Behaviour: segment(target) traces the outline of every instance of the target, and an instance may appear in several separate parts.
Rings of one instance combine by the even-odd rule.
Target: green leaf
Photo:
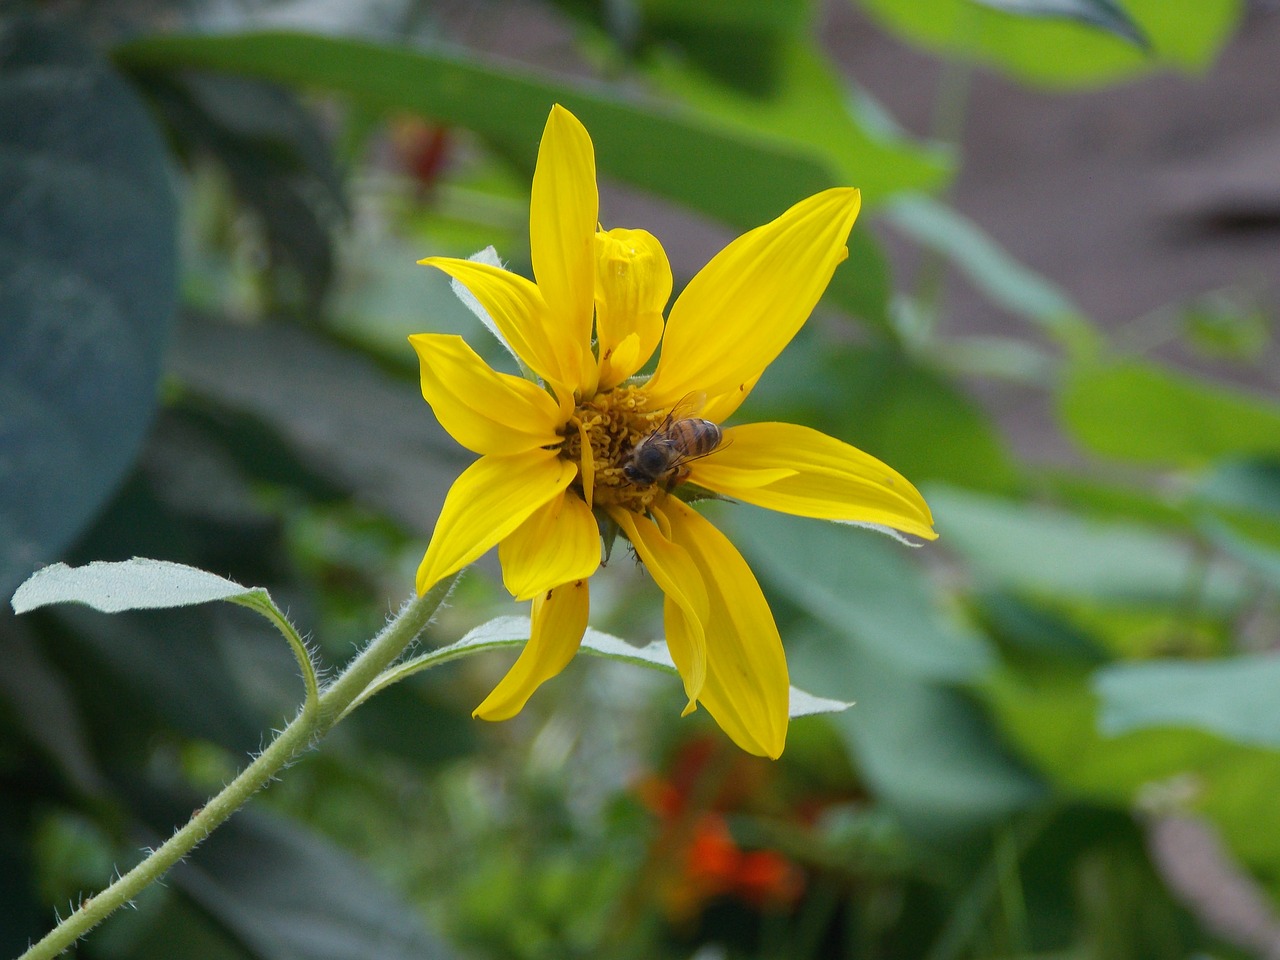
[[[1000,69],[1019,79],[1051,87],[1093,86],[1157,69],[1177,69],[1196,73],[1207,69],[1235,27],[1244,6],[1239,0],[1125,0],[1129,17],[1149,40],[1150,50],[1141,49],[1128,40],[1077,21],[1012,16],[1008,12],[986,9],[970,0],[914,0],[908,4],[892,0],[858,0],[881,24],[932,50]]]
[[[1068,379],[1059,398],[1059,412],[1065,427],[1077,441],[1096,453],[1146,465],[1194,467],[1222,457],[1280,454],[1280,402],[1211,383],[1144,361],[1131,360],[1077,369]]]
[[[945,613],[931,585],[918,568],[909,550],[888,538],[842,525],[783,515],[743,506],[733,506],[731,514],[718,516],[716,521],[726,527],[760,576],[853,645],[874,654],[905,676],[938,680],[963,680],[977,678],[992,664],[992,657],[983,637]]]
[[[460,640],[392,667],[348,708],[348,712],[380,690],[421,670],[475,653],[520,646],[528,641],[531,625],[528,618],[515,616],[498,617],[471,630]],[[589,628],[583,637],[581,649],[585,653],[659,670],[672,674],[678,673],[663,640],[654,641],[640,648],[620,638]],[[811,695],[792,686],[790,692],[790,717],[797,717],[847,710],[853,703]]]
[[[1188,543],[1138,524],[1096,521],[1058,510],[942,487],[930,487],[925,491],[937,520],[941,546],[960,553],[977,579],[1059,597],[1071,597],[1125,604],[1170,603],[1196,596],[1206,608],[1227,609],[1241,600],[1244,592],[1235,567],[1219,562],[1203,563]]]
[[[127,561],[95,562],[75,568],[59,563],[40,569],[18,588],[11,601],[15,613],[22,614],[43,606],[61,603],[79,603],[109,614],[133,610],[174,608],[225,600],[250,608],[272,622],[290,645],[302,671],[309,703],[318,697],[315,668],[300,636],[263,588],[246,588],[230,580],[184,564],[143,558],[134,558]]]
[[[357,40],[295,33],[260,33],[235,35],[150,37],[124,46],[116,53],[121,62],[136,70],[191,68],[215,69],[342,93],[367,109],[379,111],[411,110],[433,121],[474,130],[509,155],[530,163],[550,105],[559,101],[575,112],[592,133],[599,172],[718,218],[737,228],[751,228],[772,219],[802,198],[842,182],[852,182],[879,196],[892,190],[935,186],[946,174],[938,159],[913,148],[865,142],[858,155],[879,157],[889,165],[862,166],[855,177],[847,161],[837,166],[837,155],[850,138],[863,137],[854,126],[840,122],[831,142],[815,142],[817,134],[771,135],[690,108],[639,100],[593,85],[571,82],[441,49],[418,50]],[[855,262],[838,271],[832,295],[860,315],[884,326],[888,288],[883,259],[869,236],[857,235],[850,245]]]
[[[1150,49],[1150,41],[1121,5],[1111,0],[971,0],[990,8],[1021,16],[1073,20],[1108,31],[1144,50]]]
[[[1208,662],[1170,660],[1115,664],[1101,669],[1094,675],[1093,688],[1100,700],[1099,726],[1103,733],[1111,737],[1154,727],[1196,728],[1245,745],[1280,748],[1280,711],[1277,706],[1280,683],[1280,657],[1261,653]]]
[[[13,608],[18,615],[46,605],[60,603],[80,603],[108,613],[140,609],[161,609],[267,595],[261,588],[247,588],[214,574],[178,563],[134,557],[130,561],[112,562],[95,562],[75,568],[59,563],[42,568],[19,587],[12,599]]]
[[[37,563],[61,553],[105,502],[134,460],[154,411],[161,360],[176,304],[176,208],[164,144],[147,111],[127,84],[83,43],[51,22],[0,19],[0,317],[0,436],[4,436],[4,468],[0,470],[0,592],[6,595]]]

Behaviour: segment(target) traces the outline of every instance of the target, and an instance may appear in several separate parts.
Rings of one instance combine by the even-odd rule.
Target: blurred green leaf
[[[846,630],[824,626],[800,636],[787,635],[788,657],[795,679],[818,688],[830,687],[837,672],[855,703],[852,709],[829,719],[853,750],[859,770],[879,797],[891,806],[912,829],[926,836],[937,837],[979,829],[1032,805],[1044,797],[1043,783],[1003,749],[999,737],[980,708],[960,691],[925,680],[918,671],[907,672]],[[908,641],[912,635],[903,633],[896,641]]]
[[[882,213],[888,222],[919,243],[946,255],[983,294],[996,304],[1035,323],[1065,346],[1085,347],[1096,337],[1088,320],[1067,295],[1048,280],[1018,262],[968,219],[943,203],[926,196],[911,195],[894,198]]]
[[[831,155],[794,141],[765,138],[710,118],[698,110],[621,96],[595,84],[576,83],[456,51],[417,49],[321,35],[277,32],[211,36],[177,35],[139,39],[116,50],[118,60],[132,69],[193,68],[220,70],[339,92],[372,109],[413,111],[437,122],[473,129],[530,167],[550,106],[558,101],[573,111],[591,131],[600,171],[715,216],[737,227],[752,227],[774,217],[805,196],[842,182],[846,178],[831,166]],[[936,162],[904,162],[898,189],[937,184],[945,172]]]
[[[1251,302],[1239,291],[1226,290],[1212,293],[1200,298],[1185,308],[1180,317],[1185,340],[1199,353],[1209,357],[1248,362],[1259,360],[1271,342],[1273,321],[1270,311],[1259,302]]]
[[[1100,701],[1099,726],[1103,734],[1114,737],[1137,730],[1157,727],[1196,728],[1245,745],[1280,748],[1280,656],[1259,653],[1206,662],[1171,660],[1113,664],[1097,671],[1092,682]]]
[[[288,453],[338,490],[349,492],[361,504],[384,513],[413,531],[430,531],[445,492],[467,461],[467,454],[445,434],[422,399],[417,383],[393,377],[368,359],[313,332],[279,325],[252,328],[195,321],[181,324],[170,360],[174,371],[193,394],[261,421]]]
[[[81,951],[95,960],[137,960],[141,958],[180,956],[185,960],[261,960],[260,956],[239,941],[223,926],[183,894],[170,889],[152,888],[146,897],[135,903],[133,910],[119,912],[93,934]]]
[[[1124,484],[1100,480],[1088,473],[1048,470],[1039,475],[1045,491],[1053,502],[1068,504],[1079,514],[1097,519],[1122,521],[1169,528],[1179,532],[1189,532],[1193,527],[1182,496],[1164,490],[1152,489],[1150,485]]]
[[[319,835],[259,809],[243,810],[214,833],[193,856],[172,871],[168,883],[191,898],[249,957],[271,960],[426,960],[451,957],[453,953],[423,927],[413,908],[385,889],[367,868]],[[170,945],[169,955],[181,954],[181,942]]]
[[[978,580],[1064,598],[1071,597],[1132,604],[1179,602],[1193,596],[1205,607],[1224,608],[1239,602],[1244,594],[1234,567],[1197,557],[1190,545],[1166,534],[1136,524],[1096,521],[1058,510],[937,486],[926,489],[941,537],[940,544],[961,554]]]
[[[162,612],[124,612],[108,618],[73,605],[56,613],[58,650],[47,652],[70,682],[101,761],[118,767],[141,761],[154,747],[146,735],[160,731],[209,740],[239,752],[260,748],[263,730],[279,724],[298,708],[298,667],[266,625],[239,613],[236,625],[223,623],[213,608],[191,607]]]
[[[43,761],[58,771],[66,785],[88,797],[103,793],[103,779],[90,749],[88,726],[67,682],[42,654],[31,623],[19,623],[7,617],[0,624],[0,641],[4,648],[5,669],[0,671],[0,699],[5,737],[28,740],[40,752]]]
[[[1146,36],[1121,5],[1111,0],[971,0],[996,10],[1027,17],[1074,20],[1108,31],[1144,49],[1149,49],[1150,43]]]
[[[761,577],[853,645],[866,650],[906,677],[953,681],[976,678],[992,664],[992,657],[983,637],[942,609],[931,585],[918,569],[908,549],[886,537],[861,530],[735,505],[729,513],[718,516]]]
[[[987,704],[997,713],[1002,730],[1024,757],[1063,792],[1128,810],[1136,803],[1160,803],[1160,796],[1173,797],[1176,804],[1193,804],[1198,812],[1212,820],[1241,861],[1272,876],[1280,865],[1280,832],[1259,829],[1259,823],[1269,823],[1275,797],[1270,787],[1280,775],[1280,752],[1238,744],[1196,729],[1146,729],[1109,738],[1098,728],[1097,699],[1088,671],[1058,667],[1034,671],[1026,669],[994,675],[985,688]]]
[[[1223,457],[1280,453],[1280,402],[1211,383],[1143,361],[1129,360],[1102,365],[1083,366],[1068,376],[1059,399],[1059,412],[1065,427],[1078,442],[1096,453],[1141,464],[1192,467]]]
[[[1201,71],[1207,68],[1234,28],[1244,7],[1241,0],[1124,0],[1130,18],[1151,43],[1147,52],[1125,39],[1078,22],[1020,17],[980,7],[971,0],[914,0],[908,4],[887,0],[858,0],[881,24],[932,50],[1000,69],[1014,77],[1051,87],[1092,86],[1160,68]]]
[[[1197,503],[1232,511],[1237,511],[1274,522],[1280,522],[1280,460],[1255,460],[1245,459],[1220,462],[1202,478],[1195,488],[1193,495]]]
[[[1109,653],[1097,639],[1059,614],[1026,598],[1004,591],[988,591],[975,598],[977,613],[984,627],[1011,661],[1020,662],[1024,659],[1062,661],[1079,664],[1094,665],[1108,661]]]
[[[332,149],[314,117],[291,92],[274,85],[231,76],[185,72],[166,74],[154,72],[140,76],[145,90],[164,122],[177,152],[185,158],[210,160],[224,171],[238,199],[259,218],[269,277],[274,286],[270,307],[287,306],[309,319],[326,292],[333,273],[333,233],[348,212],[344,188],[332,157]]]
[[[16,795],[14,791],[6,790],[0,797],[0,905],[0,950],[17,956],[37,937],[47,912],[43,904],[37,902],[34,893],[32,853],[32,827],[27,799]]]
[[[629,0],[625,3],[595,0],[555,0],[557,6],[579,20],[607,32],[614,48],[604,52],[604,59],[612,58],[617,50],[628,56],[641,56],[659,50],[676,50],[699,69],[717,76],[725,83],[746,89],[757,89],[776,73],[779,50],[791,38],[797,36],[813,19],[813,0],[705,0],[694,5],[680,0]]]
[[[901,139],[873,136],[856,121],[844,83],[838,72],[809,41],[797,39],[787,42],[780,52],[778,71],[771,84],[754,94],[737,91],[670,60],[658,61],[649,71],[659,87],[702,114],[711,128],[734,133],[740,137],[819,159],[838,183],[859,187],[869,208],[884,202],[890,195],[906,189],[927,189],[941,187],[949,165],[941,153]]]
[[[1225,522],[1207,519],[1201,522],[1201,529],[1209,541],[1270,585],[1272,589],[1280,589],[1280,549],[1273,545],[1264,544],[1255,538],[1239,532]]]
[[[862,133],[851,121],[813,127],[804,116],[804,81],[834,95],[824,64],[796,53],[799,88],[789,94],[796,102],[777,108],[787,133],[772,133],[691,107],[640,100],[593,85],[570,81],[444,49],[417,50],[350,39],[295,33],[260,33],[231,35],[149,37],[118,49],[119,62],[141,72],[187,68],[215,69],[340,92],[370,110],[411,110],[433,121],[473,129],[511,157],[530,167],[549,106],[558,101],[573,110],[592,132],[600,172],[746,229],[774,218],[802,198],[844,181],[864,188],[873,200],[898,189],[924,189],[939,185],[947,171],[938,157],[906,144],[883,144]],[[850,245],[853,262],[839,273],[831,294],[870,322],[884,326],[888,290],[884,262],[869,235],[861,234]],[[831,134],[814,133],[831,125]],[[717,95],[733,103],[730,93]]]
[[[127,84],[74,35],[50,21],[0,20],[0,317],[0,429],[4,450],[0,479],[0,594],[6,595],[39,562],[61,553],[110,496],[134,460],[154,411],[161,358],[176,302],[176,209],[164,145],[147,111]]]
[[[646,20],[666,25],[697,24],[713,27],[731,26],[784,33],[793,33],[807,23],[812,13],[813,0],[706,0],[693,4],[680,0],[641,0],[639,5]]]

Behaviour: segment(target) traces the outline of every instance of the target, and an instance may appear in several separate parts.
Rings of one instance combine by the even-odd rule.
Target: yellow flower
[[[532,635],[511,670],[474,713],[498,721],[517,714],[537,687],[560,672],[576,653],[588,621],[588,580],[601,564],[601,532],[625,535],[665,595],[666,642],[682,679],[690,713],[700,702],[739,747],[775,759],[783,751],[789,715],[789,681],[781,640],[761,589],[739,552],[680,496],[697,488],[789,514],[886,527],[934,539],[929,507],[906,479],[870,455],[807,427],[772,422],[726,427],[712,453],[661,469],[680,452],[701,453],[811,313],[840,261],[861,201],[856,188],[827,189],[732,242],[691,279],[663,323],[662,312],[673,287],[670,267],[659,241],[644,230],[599,230],[594,152],[587,130],[568,110],[555,105],[545,127],[533,180],[530,223],[533,282],[493,264],[437,256],[420,261],[446,272],[472,293],[515,355],[542,383],[491,370],[457,335],[423,334],[409,337],[420,359],[422,392],[446,431],[480,457],[452,485],[416,579],[419,594],[497,546],[505,585],[517,600],[532,600]],[[634,447],[657,432],[655,462],[636,470]],[[662,349],[652,377],[633,379],[661,342]],[[690,396],[703,401],[694,413],[682,412]]]

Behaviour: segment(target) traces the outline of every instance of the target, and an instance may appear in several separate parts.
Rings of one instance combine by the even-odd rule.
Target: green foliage
[[[1203,466],[1219,458],[1236,455],[1280,455],[1280,402],[1206,382],[1143,361],[1119,361],[1082,367],[1072,372],[1059,400],[1064,424],[1081,444],[1098,454],[1147,465],[1188,467]]]
[[[73,33],[48,21],[0,19],[0,197],[0,259],[5,263],[0,278],[0,432],[4,436],[5,466],[0,472],[0,591],[8,595],[40,558],[61,554],[117,487],[133,461],[153,415],[163,352],[176,307],[176,213],[167,155],[160,136],[133,90],[98,54]]]
[[[1118,664],[1095,675],[1095,687],[1101,702],[1100,723],[1103,731],[1113,736],[1151,727],[1188,727],[1207,731],[1242,744],[1275,747],[1280,740],[1277,716],[1272,709],[1278,664],[1273,657],[1254,655],[1203,663],[1176,660]]]
[[[91,601],[127,611],[109,618],[73,605],[0,618],[0,949],[16,953],[74,902],[162,840],[296,713],[312,659],[340,665],[407,591],[445,490],[469,458],[440,431],[420,397],[405,333],[461,332],[497,357],[443,281],[412,263],[431,253],[467,255],[489,244],[524,274],[528,178],[549,104],[563,102],[590,128],[606,190],[605,226],[661,227],[607,205],[675,210],[728,235],[767,221],[801,197],[837,183],[861,186],[867,206],[821,309],[747,400],[741,417],[807,423],[871,452],[923,487],[942,538],[916,551],[878,535],[722,503],[699,504],[743,549],[768,596],[788,648],[796,715],[854,707],[795,721],[783,760],[758,763],[724,749],[702,711],[677,721],[684,700],[661,643],[655,590],[618,550],[594,595],[586,652],[510,723],[483,726],[468,717],[528,632],[485,566],[466,577],[408,660],[325,741],[179,869],[80,946],[82,956],[300,960],[345,956],[756,958],[1231,957],[1233,948],[1173,894],[1150,837],[1166,814],[1201,817],[1269,905],[1280,888],[1280,833],[1270,827],[1279,753],[1272,646],[1280,623],[1280,403],[1226,383],[1235,363],[1264,383],[1271,324],[1266,292],[1212,292],[1154,314],[1156,345],[1213,359],[1218,379],[1120,348],[1066,293],[939,198],[964,155],[904,136],[835,65],[809,0],[559,2],[534,13],[559,18],[568,70],[530,67],[432,38],[276,29],[245,21],[205,34],[161,2],[173,32],[93,18],[83,36],[62,5],[34,21],[0,13],[0,584],[10,593],[40,563],[111,564],[46,568],[14,602]],[[862,0],[870,15],[914,44],[1042,86],[1069,88],[1210,64],[1239,18],[1239,0]],[[1009,381],[1050,406],[1084,457],[1046,467],[1006,437],[981,399]],[[945,296],[949,274],[960,277],[1009,323],[1000,337],[954,337]],[[913,291],[891,275],[884,238],[923,263]],[[746,875],[798,884],[775,902],[744,886]],[[129,556],[164,557],[168,598],[145,590],[152,567]],[[727,862],[741,869],[703,890],[690,877]],[[148,609],[221,598],[254,607],[269,623],[222,604]],[[315,627],[305,646],[281,613]]]
[[[1241,15],[1240,0],[1127,0],[1124,6],[1135,29],[1126,37],[1123,30],[1099,32],[1083,16],[1066,21],[1013,15],[1013,3],[999,3],[1000,9],[985,9],[973,0],[923,0],[907,4],[884,0],[859,1],[882,24],[927,47],[1005,71],[1015,78],[1051,87],[1093,86],[1155,69],[1205,70]],[[1037,5],[1047,7],[1100,10],[1102,3]],[[1135,32],[1145,36],[1148,46],[1133,43]]]
[[[1142,48],[1150,46],[1145,36],[1122,6],[1110,0],[973,0],[983,5],[1010,13],[1027,17],[1073,20],[1105,30],[1127,40]]]

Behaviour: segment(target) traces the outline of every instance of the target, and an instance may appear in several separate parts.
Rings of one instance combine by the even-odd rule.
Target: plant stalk
[[[456,581],[455,575],[444,580],[423,596],[412,599],[320,695],[312,710],[310,699],[294,720],[242,771],[163,844],[100,893],[81,902],[78,908],[17,960],[51,960],[165,874],[272,779],[280,770],[303,753],[334,725],[346,709],[385,668],[395,661],[426,626]]]

